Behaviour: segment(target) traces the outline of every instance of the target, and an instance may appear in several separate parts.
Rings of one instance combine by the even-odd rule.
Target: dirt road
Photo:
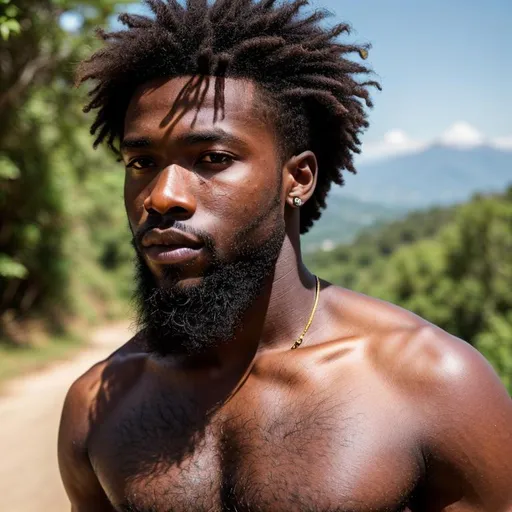
[[[127,340],[130,335],[128,325],[124,324],[100,329],[93,333],[91,345],[72,360],[61,363],[42,372],[10,382],[2,391],[0,398],[0,511],[5,512],[62,512],[71,510],[61,483],[57,464],[56,445],[60,413],[67,389],[74,380],[96,362],[102,359]]]

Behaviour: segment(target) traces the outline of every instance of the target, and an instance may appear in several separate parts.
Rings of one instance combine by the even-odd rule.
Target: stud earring
[[[295,207],[299,207],[302,206],[303,203],[301,198],[297,197],[294,197],[293,200],[293,204]]]

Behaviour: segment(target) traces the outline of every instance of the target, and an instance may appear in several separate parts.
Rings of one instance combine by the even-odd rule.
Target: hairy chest
[[[91,460],[102,485],[113,505],[119,510],[135,512],[222,511],[242,512],[317,511],[403,511],[419,477],[419,468],[401,433],[384,425],[382,415],[353,403],[347,404],[326,394],[317,394],[301,400],[273,400],[268,404],[249,401],[227,413],[206,414],[195,404],[158,399],[136,401],[132,406],[121,409],[97,430],[90,445]]]

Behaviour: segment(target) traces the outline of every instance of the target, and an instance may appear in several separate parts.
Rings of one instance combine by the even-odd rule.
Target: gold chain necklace
[[[306,334],[313,320],[317,307],[319,299],[320,285],[319,277],[315,276],[316,282],[316,287],[314,305],[308,321],[303,331],[299,337],[294,343],[291,348],[292,350],[297,348],[301,345]]]

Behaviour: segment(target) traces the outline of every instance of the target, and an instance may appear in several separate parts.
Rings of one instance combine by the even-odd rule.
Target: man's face
[[[139,88],[132,99],[126,115],[122,154],[126,167],[125,202],[138,259],[138,294],[141,323],[151,334],[153,348],[159,352],[196,351],[230,337],[239,325],[242,315],[255,300],[272,271],[284,238],[284,198],[281,184],[282,176],[274,134],[263,112],[264,105],[250,82],[226,78],[223,89],[223,101],[219,104],[219,94],[215,95],[215,78],[195,80],[184,78],[154,81]]]

